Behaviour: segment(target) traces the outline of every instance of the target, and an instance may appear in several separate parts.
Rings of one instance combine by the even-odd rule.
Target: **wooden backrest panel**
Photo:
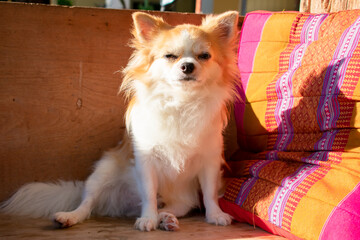
[[[99,158],[103,151],[116,145],[125,130],[123,118],[125,106],[122,96],[117,94],[121,79],[121,74],[116,72],[125,66],[132,51],[127,45],[130,37],[129,30],[132,24],[131,16],[132,10],[116,10],[89,8],[73,8],[54,6],[6,3],[0,1],[0,190],[0,201],[6,198],[24,183],[34,181],[45,181],[85,179],[91,171],[93,162]],[[174,13],[157,13],[171,24],[189,23],[200,24],[203,15]]]

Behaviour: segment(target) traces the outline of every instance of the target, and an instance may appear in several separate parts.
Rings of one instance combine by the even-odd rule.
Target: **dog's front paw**
[[[206,216],[206,221],[209,223],[217,225],[225,226],[230,225],[232,221],[232,217],[228,214],[221,211],[217,211],[219,212],[208,214]]]
[[[56,228],[67,228],[72,226],[80,222],[80,220],[76,214],[72,212],[59,212],[55,213],[53,221]]]
[[[179,230],[179,224],[178,220],[175,215],[165,212],[160,212],[158,218],[159,228],[163,230],[170,231],[174,231]]]
[[[137,218],[137,219],[134,226],[135,228],[141,231],[151,231],[156,229],[157,227],[157,221],[149,217],[139,217],[141,218]]]

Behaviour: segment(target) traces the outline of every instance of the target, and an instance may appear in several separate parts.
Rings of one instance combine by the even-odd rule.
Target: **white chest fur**
[[[177,101],[171,98],[154,98],[140,99],[134,106],[131,112],[130,118],[131,130],[133,135],[135,151],[135,155],[149,155],[157,161],[161,161],[160,165],[163,167],[172,168],[179,172],[191,164],[188,163],[194,156],[206,150],[206,147],[212,146],[217,148],[221,147],[222,142],[220,141],[222,129],[221,112],[221,106],[208,99],[203,98],[194,98],[187,101]]]

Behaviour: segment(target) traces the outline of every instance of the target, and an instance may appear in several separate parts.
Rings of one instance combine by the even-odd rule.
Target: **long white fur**
[[[84,220],[92,214],[115,216],[141,216],[136,220],[135,227],[142,231],[149,231],[160,227],[166,230],[175,230],[179,227],[176,217],[184,216],[192,208],[200,205],[198,191],[202,190],[206,212],[206,221],[218,225],[227,225],[231,223],[231,217],[219,208],[217,200],[217,193],[220,182],[220,169],[222,162],[223,142],[222,133],[226,120],[223,115],[223,106],[234,99],[234,86],[224,86],[215,81],[223,76],[223,67],[213,61],[205,70],[187,48],[196,42],[184,31],[179,45],[187,54],[169,69],[164,59],[155,60],[147,72],[148,78],[157,80],[150,89],[135,78],[125,89],[132,91],[137,99],[127,117],[127,125],[131,141],[126,137],[118,147],[104,154],[85,183],[79,182],[59,182],[55,184],[34,183],[23,186],[16,194],[1,206],[1,211],[6,213],[36,217],[51,217],[63,227],[69,227]],[[194,63],[197,82],[187,83],[176,81],[182,74],[178,67],[184,61]],[[165,204],[164,208],[158,210],[159,195]],[[137,65],[140,60],[135,56],[128,64]],[[143,15],[149,22],[142,23],[151,25],[152,17]],[[197,48],[202,49],[210,47],[205,45]],[[229,25],[229,32],[234,26]],[[211,20],[206,19],[204,25]],[[233,11],[232,18],[236,15]]]
[[[59,181],[55,183],[30,183],[23,186],[8,200],[2,204],[2,211],[8,213],[15,215],[21,215],[30,216],[36,218],[51,218],[56,211],[69,211],[74,209],[81,203],[81,197],[84,185],[84,182],[78,181],[72,182]],[[53,200],[57,197],[56,201]]]

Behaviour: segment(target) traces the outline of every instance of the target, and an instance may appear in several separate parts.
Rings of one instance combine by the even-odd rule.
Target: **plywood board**
[[[131,17],[132,11],[89,8],[74,8],[42,5],[20,4],[1,2],[0,7],[0,152],[0,201],[5,199],[16,189],[28,181],[45,181],[85,179],[92,169],[93,162],[99,158],[104,150],[116,145],[124,131],[123,115],[125,110],[123,98],[117,94],[122,77],[117,71],[124,67],[132,51],[127,45],[130,37],[129,30],[132,24]],[[162,15],[170,24],[189,23],[200,24],[202,16],[193,14],[156,13]]]

